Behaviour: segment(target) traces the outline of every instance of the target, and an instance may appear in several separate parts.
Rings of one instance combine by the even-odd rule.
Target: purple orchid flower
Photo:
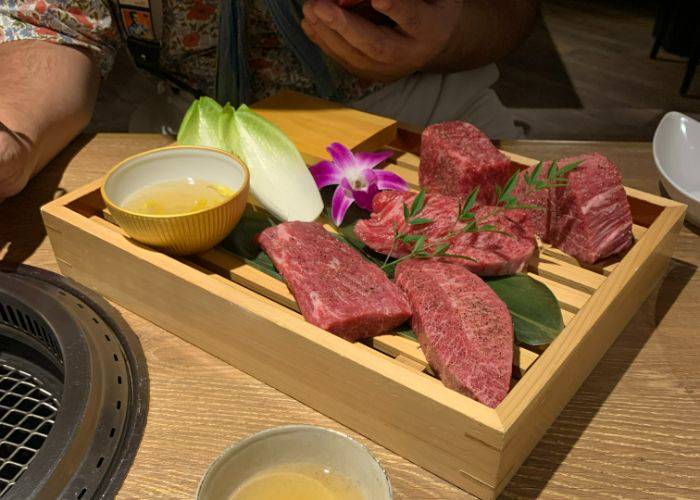
[[[327,149],[333,161],[322,161],[309,168],[319,189],[331,185],[337,185],[332,200],[331,210],[333,222],[339,227],[349,207],[355,203],[364,210],[371,211],[373,198],[381,190],[394,190],[403,191],[407,190],[407,184],[399,175],[385,170],[374,170],[375,167],[392,156],[392,152],[360,152],[354,153],[342,144],[332,143]]]

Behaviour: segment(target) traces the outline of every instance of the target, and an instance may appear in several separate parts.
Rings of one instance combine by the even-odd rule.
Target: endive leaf
[[[310,172],[297,149],[288,137],[277,126],[243,105],[232,115],[235,131],[231,130],[225,137],[229,149],[240,157],[250,168],[250,187],[252,193],[274,217],[283,220],[313,221],[322,213],[323,205],[320,193]]]
[[[272,216],[284,221],[293,220],[314,221],[324,209],[320,194],[313,178],[299,152],[289,138],[276,126],[243,104],[237,111],[228,104],[222,107],[211,98],[204,97],[194,101],[184,118],[178,134],[178,143],[184,145],[201,145],[219,148],[234,153],[245,162],[250,172],[250,187],[251,197],[258,201]]]
[[[185,115],[179,129],[177,139],[178,144],[185,145],[197,145],[213,147],[221,149],[225,149],[225,144],[219,133],[218,123],[222,108],[216,101],[208,97],[203,97],[193,102]]]

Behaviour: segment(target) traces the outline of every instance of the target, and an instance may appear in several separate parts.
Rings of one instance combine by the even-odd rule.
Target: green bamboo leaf
[[[530,178],[533,179],[539,179],[540,173],[544,163],[543,161],[540,161],[535,167],[532,172]]]
[[[524,274],[517,274],[512,276],[493,278],[487,278],[486,282],[504,302],[508,308],[513,320],[515,339],[518,343],[528,345],[544,345],[552,342],[564,328],[563,320],[558,302],[552,293],[546,286]],[[407,323],[393,332],[398,335],[418,342],[416,332]]]
[[[424,247],[426,241],[425,236],[421,235],[415,243],[412,253],[417,253],[422,251]]]
[[[460,218],[466,214],[470,214],[473,219],[473,214],[469,213],[475,204],[477,199],[480,188],[479,186],[476,186],[468,196],[466,200],[464,205],[460,211]]]
[[[506,184],[504,188],[502,193],[501,198],[505,198],[509,196],[512,192],[517,184],[518,179],[520,172],[516,170],[509,179]]]
[[[417,234],[407,234],[402,236],[402,241],[406,242],[407,243],[414,243],[420,239],[422,238],[422,236]]]
[[[477,230],[477,225],[475,221],[471,221],[469,224],[465,225],[462,229],[463,232],[475,232],[476,228]]]
[[[557,174],[557,160],[554,160],[550,166],[548,170],[547,177],[549,180],[553,180],[556,178]]]
[[[569,172],[577,168],[583,161],[584,160],[580,160],[566,165],[560,168],[557,173],[557,177],[562,177]]]
[[[553,340],[564,327],[559,305],[555,297],[546,286],[524,274],[519,274],[511,276],[494,278],[487,278],[486,282],[506,304],[513,319],[516,340],[522,344],[535,345],[547,344]],[[243,259],[246,263],[277,279],[282,280],[268,256],[256,245],[255,238],[260,231],[279,223],[262,210],[254,210],[249,206],[233,232],[222,242],[221,247]],[[337,235],[338,239],[356,248],[365,258],[381,267],[390,278],[392,277],[398,258],[384,265],[383,259],[369,249],[354,233],[354,223],[341,226],[341,235]],[[393,332],[407,338],[416,339],[415,334],[407,324]],[[441,256],[469,260],[475,260],[465,256],[451,254],[446,250]],[[418,252],[420,258],[432,258],[423,248],[424,242]]]
[[[265,229],[276,225],[277,221],[273,219],[263,210],[255,210],[249,205],[235,228],[225,239],[219,246],[243,259],[246,263],[267,274],[278,279],[282,279],[275,269],[269,257],[260,249],[255,240],[256,235]]]
[[[418,194],[414,198],[410,211],[410,216],[413,217],[419,214],[422,209],[423,209],[425,201],[425,197],[426,195],[425,190],[420,190]]]
[[[444,243],[439,245],[434,249],[433,256],[437,257],[442,256],[446,253],[450,246],[450,244],[448,243]]]
[[[488,224],[484,224],[486,225],[480,225],[478,228],[478,232],[492,232],[496,233],[501,234],[508,237],[514,237],[512,234],[505,231],[500,230],[495,226]]]
[[[417,218],[410,220],[408,223],[411,225],[417,225],[431,223],[433,222],[433,220],[428,218]]]
[[[403,212],[404,220],[407,221],[409,220],[410,216],[409,210],[406,204],[404,202],[403,207]]]
[[[549,288],[525,274],[518,274],[510,276],[491,278],[487,278],[486,282],[507,305],[514,322],[515,335],[518,342],[529,345],[541,345],[551,343],[564,328],[563,320],[558,301]]]

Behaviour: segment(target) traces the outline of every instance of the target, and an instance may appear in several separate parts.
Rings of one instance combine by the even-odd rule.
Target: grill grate
[[[57,361],[62,364],[62,355],[54,337],[50,332],[50,329],[41,318],[34,316],[22,311],[20,308],[14,308],[9,304],[4,304],[0,300],[0,322],[4,323],[12,327],[19,329],[34,338],[47,348]],[[66,293],[60,292],[64,295]]]
[[[12,487],[27,468],[46,438],[54,424],[59,405],[58,400],[44,388],[39,380],[30,374],[5,363],[0,363],[0,497]]]

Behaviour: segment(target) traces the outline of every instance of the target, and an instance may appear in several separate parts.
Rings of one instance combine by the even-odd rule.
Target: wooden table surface
[[[700,497],[700,273],[700,231],[685,225],[667,274],[540,442],[504,492],[504,497],[622,497],[627,498]],[[368,446],[387,468],[398,499],[445,498],[469,498],[465,493],[298,402],[127,311],[119,309],[142,341],[148,364],[151,386],[148,422],[141,447],[121,491],[121,498],[191,498],[205,469],[225,447],[250,434],[272,426],[294,423],[315,424],[345,431]],[[55,260],[40,219],[39,206],[63,192],[72,190],[102,175],[120,159],[140,151],[169,143],[170,139],[155,135],[106,134],[80,137],[19,195],[0,205],[0,257],[57,271]],[[625,184],[654,193],[660,192],[649,144],[530,141],[503,142],[504,149],[535,158],[553,158],[579,152],[598,151],[610,157],[622,170]]]

